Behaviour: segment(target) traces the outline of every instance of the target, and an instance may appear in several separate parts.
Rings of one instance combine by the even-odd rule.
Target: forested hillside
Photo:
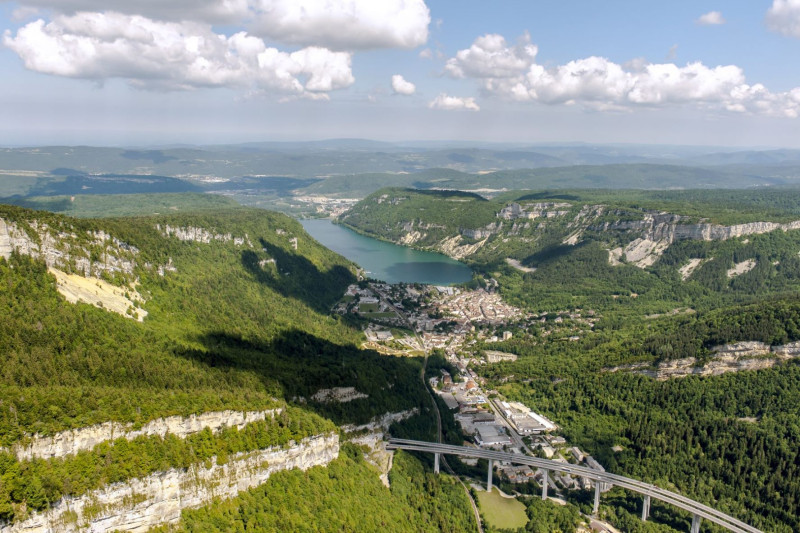
[[[760,294],[790,292],[799,289],[800,245],[800,190],[729,191],[565,191],[509,193],[490,201],[468,192],[385,189],[367,197],[340,218],[341,223],[368,235],[423,249],[438,251],[462,260],[485,277],[495,277],[505,298],[538,311],[584,307],[645,314],[669,312],[677,307],[716,308],[722,302],[742,302]],[[508,259],[517,260],[517,268]]]
[[[800,475],[795,443],[800,422],[800,374],[795,349],[800,338],[800,259],[797,191],[634,191],[589,193],[585,191],[514,192],[490,201],[464,193],[384,189],[370,196],[341,218],[344,223],[365,233],[423,248],[458,254],[480,274],[472,284],[478,287],[493,278],[502,297],[534,314],[505,327],[514,337],[499,343],[479,341],[475,353],[490,349],[519,355],[516,361],[473,367],[502,394],[542,412],[562,426],[569,441],[592,453],[608,470],[669,487],[739,517],[765,531],[795,532],[800,526]],[[657,523],[639,521],[640,501],[620,491],[609,494],[609,519],[624,531],[661,531],[688,528],[689,517],[656,508]]]
[[[313,241],[297,222],[279,214],[241,208],[195,214],[119,219],[82,220],[3,206],[0,215],[10,239],[5,243],[8,259],[0,257],[0,454],[0,520],[22,520],[31,512],[48,508],[64,496],[79,496],[99,487],[171,468],[182,468],[270,446],[281,446],[317,434],[336,431],[336,425],[365,422],[384,413],[416,409],[430,417],[419,377],[420,361],[385,357],[355,347],[361,333],[328,314],[331,306],[355,278],[353,265]],[[212,434],[208,429],[184,440],[168,435],[110,442],[62,459],[18,460],[8,448],[61,431],[114,421],[136,427],[160,417],[210,412],[255,411],[279,408],[283,413],[274,420]],[[83,267],[102,274],[103,281],[142,296],[138,304],[148,314],[144,322],[85,303],[67,303],[51,273],[53,268],[80,272]],[[322,388],[353,387],[367,397],[346,403],[316,401],[311,397]],[[469,510],[461,488],[457,487],[455,507]],[[311,509],[298,509],[296,514],[306,521],[316,520]],[[410,491],[421,490],[422,478],[410,481]],[[345,461],[338,469],[358,470],[357,464]],[[393,500],[388,492],[375,497]]]

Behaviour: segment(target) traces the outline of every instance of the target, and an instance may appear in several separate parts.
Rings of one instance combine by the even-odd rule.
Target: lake
[[[470,281],[473,272],[466,265],[441,254],[416,250],[361,235],[343,226],[334,224],[328,219],[300,220],[307,232],[323,245],[356,263],[364,269],[369,277],[392,283],[400,282],[439,285],[448,285]]]

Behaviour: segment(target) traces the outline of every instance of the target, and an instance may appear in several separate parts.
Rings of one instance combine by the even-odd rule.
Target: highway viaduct
[[[493,470],[493,465],[495,461],[526,465],[543,470],[542,500],[547,498],[549,472],[554,471],[587,478],[595,481],[595,492],[593,514],[597,515],[599,507],[601,484],[619,486],[643,495],[642,520],[647,520],[651,498],[671,504],[692,514],[691,533],[699,533],[701,520],[706,519],[730,531],[738,533],[762,533],[761,531],[735,518],[676,493],[633,479],[592,469],[587,467],[540,458],[491,450],[403,439],[390,439],[386,449],[398,449],[434,453],[434,472],[439,473],[439,457],[443,454],[487,459],[489,463],[487,481],[487,488],[491,491]]]

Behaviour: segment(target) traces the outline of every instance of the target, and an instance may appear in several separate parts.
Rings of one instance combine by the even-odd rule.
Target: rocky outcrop
[[[717,346],[711,349],[713,354],[710,360],[704,364],[699,365],[697,359],[691,357],[666,361],[659,364],[653,369],[649,363],[638,363],[616,367],[606,370],[611,372],[622,371],[633,371],[662,381],[673,378],[679,378],[693,375],[710,376],[733,372],[771,368],[787,360],[800,357],[800,341],[778,346],[770,346],[758,341],[747,341]]]
[[[402,236],[399,241],[399,244],[409,246],[425,238],[427,234],[416,231],[410,231]]]
[[[753,259],[749,259],[735,264],[733,268],[727,270],[726,274],[728,278],[733,278],[746,273],[755,268],[757,262]]]
[[[336,387],[328,389],[322,389],[315,393],[311,398],[316,401],[324,403],[336,402],[340,403],[344,403],[359,399],[368,398],[368,394],[363,393],[352,387]]]
[[[163,436],[170,434],[183,438],[208,428],[215,432],[227,427],[235,427],[242,429],[249,423],[264,420],[268,417],[272,418],[283,410],[279,408],[271,410],[244,412],[230,410],[204,413],[187,417],[175,416],[153,420],[136,429],[130,424],[123,424],[115,422],[108,422],[84,428],[61,432],[47,437],[35,436],[26,442],[15,445],[11,450],[20,461],[37,458],[48,459],[63,457],[84,450],[89,451],[102,442],[123,438],[132,440],[140,436]]]
[[[70,303],[83,302],[135,319],[143,320],[147,312],[138,308],[144,300],[135,289],[136,285],[134,274],[138,249],[102,231],[90,231],[80,238],[71,227],[68,232],[62,228],[57,230],[37,221],[16,223],[0,219],[0,257],[8,259],[14,252],[44,261],[49,271],[57,280],[57,289]],[[112,285],[102,280],[103,274],[118,277],[121,273],[128,283],[121,286]]]
[[[522,206],[518,203],[514,202],[506,206],[498,213],[497,217],[507,220],[512,220],[520,218],[533,219],[541,217],[548,218],[553,218],[567,215],[572,207],[570,203],[541,202],[529,204]]]
[[[705,260],[701,258],[691,258],[688,263],[680,267],[679,272],[682,280],[686,281],[692,274]]]
[[[234,497],[239,493],[264,483],[274,472],[298,468],[304,470],[312,467],[326,465],[339,456],[339,439],[337,434],[309,437],[287,448],[277,447],[231,456],[225,464],[219,464],[213,459],[206,465],[196,465],[186,470],[175,469],[122,483],[113,484],[80,497],[63,499],[46,512],[37,513],[25,520],[12,525],[0,526],[0,533],[42,533],[84,531],[99,533],[114,531],[125,531],[133,533],[144,533],[154,526],[179,522],[182,509],[198,508],[215,500]]]
[[[749,235],[768,233],[779,230],[786,231],[800,229],[800,220],[783,224],[772,222],[757,222],[727,226],[706,223],[694,224],[685,224],[686,217],[668,213],[645,213],[641,220],[607,222],[598,226],[592,226],[588,229],[601,232],[618,231],[640,233],[640,236],[625,246],[610,250],[609,261],[612,265],[620,264],[622,257],[629,263],[642,268],[652,265],[675,240],[687,239],[708,241],[722,240]]]
[[[52,228],[46,224],[33,221],[26,225],[0,219],[0,257],[8,259],[13,252],[43,260],[47,266],[68,272],[79,272],[85,277],[100,277],[103,273],[132,275],[136,266],[135,258],[139,253],[138,249],[111,236],[104,232],[87,232],[85,237],[79,237],[76,233]]]
[[[481,240],[473,244],[463,244],[463,239],[459,236],[456,236],[442,240],[436,247],[436,250],[457,260],[464,258],[475,253],[475,252],[486,244],[487,239]]]
[[[499,232],[502,227],[501,223],[493,223],[481,228],[474,229],[470,228],[460,228],[459,233],[464,237],[475,240],[483,240]]]
[[[144,301],[143,297],[134,289],[129,286],[116,286],[101,279],[88,278],[78,275],[66,273],[54,268],[48,268],[48,272],[56,278],[56,286],[59,293],[63,295],[68,302],[73,303],[83,302],[142,322],[149,313],[139,307]]]
[[[241,246],[246,243],[252,247],[249,237],[246,233],[244,237],[235,237],[228,233],[222,234],[214,233],[204,228],[196,227],[175,227],[168,225],[162,226],[157,223],[156,228],[164,237],[174,237],[182,241],[195,242],[207,244],[213,241],[232,242],[237,246]]]
[[[348,433],[367,431],[373,431],[380,430],[387,431],[391,424],[407,419],[419,413],[418,409],[414,407],[414,409],[391,413],[387,413],[374,419],[368,423],[360,425],[346,425],[341,427],[342,430]]]

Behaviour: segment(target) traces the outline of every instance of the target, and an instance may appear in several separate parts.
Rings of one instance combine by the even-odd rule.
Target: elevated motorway
[[[560,472],[593,480],[595,484],[594,515],[597,514],[602,484],[618,486],[643,495],[644,499],[642,513],[642,520],[646,520],[649,514],[650,502],[651,498],[668,503],[691,513],[693,517],[691,528],[691,533],[699,533],[701,520],[706,519],[730,531],[738,533],[762,533],[761,531],[735,518],[676,493],[633,479],[592,469],[587,467],[545,459],[484,449],[402,439],[391,439],[387,445],[387,449],[398,449],[434,453],[435,457],[435,469],[438,474],[439,456],[445,454],[487,459],[489,463],[487,486],[491,490],[493,466],[494,461],[526,465],[539,469],[544,472],[542,492],[542,498],[546,500],[548,487],[548,477],[550,471]]]

